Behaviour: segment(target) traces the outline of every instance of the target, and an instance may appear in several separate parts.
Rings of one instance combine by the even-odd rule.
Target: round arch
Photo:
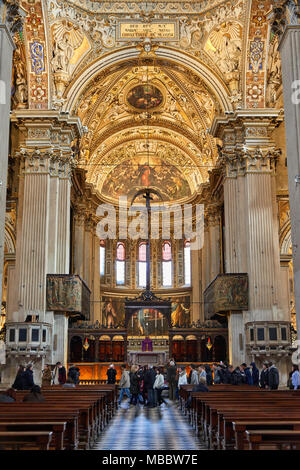
[[[159,47],[156,51],[156,60],[161,59],[170,64],[178,64],[191,70],[202,78],[205,83],[215,94],[224,112],[233,110],[233,106],[229,99],[230,92],[224,82],[206,65],[187,53],[166,47]],[[63,112],[72,112],[82,92],[82,88],[93,79],[102,71],[117,64],[126,63],[129,61],[134,62],[138,60],[141,52],[135,47],[130,46],[107,54],[97,60],[82,71],[80,75],[75,78],[68,87],[65,93],[65,102],[63,108]]]

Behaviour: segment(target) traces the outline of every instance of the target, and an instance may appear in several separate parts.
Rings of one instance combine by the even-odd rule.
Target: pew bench
[[[62,421],[60,422],[41,422],[23,421],[19,422],[15,421],[6,422],[4,421],[0,421],[0,432],[9,432],[21,431],[19,432],[28,431],[52,431],[51,447],[54,440],[55,446],[55,450],[65,450],[64,445],[64,435],[66,428],[67,423]]]
[[[16,450],[20,450],[21,448],[30,449],[34,448],[40,450],[49,450],[49,448],[53,433],[50,431],[7,431],[3,432],[0,432],[0,450],[7,450],[11,449]]]
[[[277,450],[282,450],[288,447],[288,448],[298,450],[300,449],[300,431],[288,430],[246,430],[245,432],[247,441],[249,442],[249,450],[259,450],[275,448]]]

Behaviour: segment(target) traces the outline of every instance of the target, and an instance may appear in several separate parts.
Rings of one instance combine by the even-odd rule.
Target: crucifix
[[[155,194],[162,200],[161,194],[157,190],[146,188],[138,191],[134,196],[131,202],[132,205],[138,196],[142,195],[146,202],[146,206],[148,222],[148,228],[146,248],[146,289],[143,295],[149,296],[154,294],[151,293],[150,272],[150,261],[151,257],[150,246],[150,235],[151,213],[151,202],[153,199],[150,194]]]

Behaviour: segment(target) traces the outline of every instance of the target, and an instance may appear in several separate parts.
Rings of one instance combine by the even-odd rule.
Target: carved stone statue
[[[67,33],[63,35],[62,41],[56,41],[54,47],[54,56],[52,62],[53,72],[60,72],[69,73],[69,63],[71,58],[73,54],[73,48],[69,41],[69,34]]]

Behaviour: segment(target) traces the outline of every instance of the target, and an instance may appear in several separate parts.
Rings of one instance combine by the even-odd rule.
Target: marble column
[[[209,238],[210,254],[209,277],[209,282],[212,282],[218,274],[220,274],[221,261],[220,250],[220,209],[216,206],[210,206],[208,212],[208,230]]]
[[[274,182],[275,164],[280,152],[275,148],[271,136],[276,124],[279,112],[275,110],[238,111],[232,117],[216,119],[213,128],[214,134],[223,140],[222,160],[224,165],[224,201],[225,223],[225,263],[226,273],[248,273],[249,283],[249,310],[242,312],[228,312],[230,357],[235,364],[245,360],[253,359],[247,347],[245,331],[249,322],[266,321],[264,322],[282,321],[285,317],[280,300],[280,264],[278,230],[278,222],[275,211],[276,195]]]
[[[94,255],[93,272],[93,283],[94,281],[93,290],[93,322],[101,322],[101,304],[100,299],[101,301],[100,290],[100,241],[96,233],[96,229],[94,229],[93,234]]]
[[[293,247],[293,260],[295,295],[295,302],[297,323],[298,339],[300,341],[300,239],[300,24],[296,24],[298,20],[295,15],[295,24],[291,24],[286,27],[283,33],[279,46],[281,55],[282,69],[282,78],[284,97],[286,144],[289,187],[289,195],[291,226],[292,241]]]
[[[77,208],[75,213],[74,222],[74,248],[73,273],[79,275],[84,280],[84,257],[85,223],[85,216],[81,209]]]
[[[201,291],[201,250],[191,250],[191,277],[192,283],[191,281],[192,289],[192,315],[191,322],[197,322],[198,320],[203,321],[201,317],[203,314],[201,307],[201,302],[202,298]]]
[[[2,305],[2,289],[4,258],[4,247],[6,202],[7,180],[8,158],[8,153],[10,126],[10,114],[11,92],[12,62],[12,57],[14,48],[14,44],[9,30],[4,24],[0,24],[0,108],[0,139],[1,143],[0,150],[0,228],[1,226],[0,235],[0,305]]]

